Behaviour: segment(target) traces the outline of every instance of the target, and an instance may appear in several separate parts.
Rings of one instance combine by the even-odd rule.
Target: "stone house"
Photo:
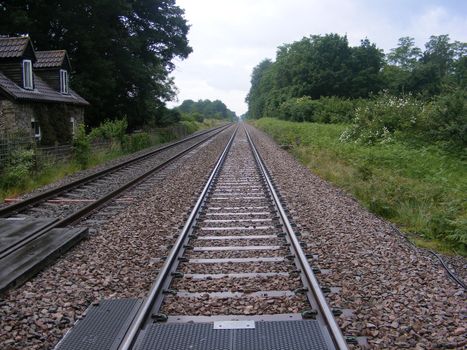
[[[76,131],[77,125],[84,122],[84,108],[90,104],[69,87],[69,78],[71,67],[66,50],[40,51],[35,51],[30,38],[26,36],[20,37],[0,37],[0,137],[33,137],[44,144],[65,143],[70,141]]]

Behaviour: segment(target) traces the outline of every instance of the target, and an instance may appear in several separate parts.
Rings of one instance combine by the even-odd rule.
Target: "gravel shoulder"
[[[185,157],[177,169],[167,176],[160,185],[155,187],[136,202],[127,207],[87,239],[68,252],[64,256],[21,287],[8,292],[0,298],[0,348],[5,350],[16,349],[51,349],[87,308],[93,302],[101,299],[126,298],[139,298],[145,296],[161,265],[161,258],[168,254],[170,244],[174,242],[189,207],[193,204],[220,152],[225,145],[234,129],[230,128],[201,147],[189,157]]]
[[[366,336],[371,349],[423,349],[452,348],[463,349],[467,346],[466,319],[467,305],[464,291],[449,279],[445,271],[431,255],[424,251],[413,247],[395,232],[391,224],[371,214],[350,196],[313,174],[279,146],[267,135],[249,126],[253,138],[271,173],[307,244],[306,252],[319,255],[312,265],[324,269],[330,269],[331,273],[317,275],[322,285],[341,288],[339,292],[327,295],[330,306],[354,310],[354,318],[339,317],[338,322],[346,335]]]

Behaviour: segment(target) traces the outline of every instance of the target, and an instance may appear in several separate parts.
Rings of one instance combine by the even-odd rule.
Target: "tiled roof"
[[[30,38],[27,36],[23,37],[0,37],[0,58],[13,58],[22,56],[29,42]]]
[[[37,60],[34,64],[34,68],[57,68],[61,67],[66,56],[66,50],[50,50],[48,51],[35,51],[36,56]]]
[[[34,74],[34,78],[35,90],[27,90],[20,87],[8,78],[0,71],[0,89],[16,100],[44,102],[61,103],[66,103],[80,105],[89,105],[89,103],[70,88],[68,95],[59,93],[46,84],[41,78]]]

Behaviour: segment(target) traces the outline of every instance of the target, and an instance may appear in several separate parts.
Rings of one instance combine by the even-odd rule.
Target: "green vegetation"
[[[467,92],[462,89],[457,89],[450,92],[434,97],[430,102],[425,102],[410,95],[396,96],[383,92],[372,98],[360,102],[354,113],[354,117],[351,121],[351,125],[341,136],[341,141],[351,141],[368,144],[383,143],[389,143],[395,140],[409,141],[414,140],[423,141],[427,143],[435,143],[457,154],[461,157],[466,155],[462,152],[467,146]]]
[[[325,123],[340,123],[349,122],[353,119],[354,111],[361,103],[361,99],[347,99],[335,97],[324,97],[314,100],[307,96],[295,98],[289,99],[280,105],[279,107],[271,117],[275,117],[286,120],[295,121],[303,121]]]
[[[357,142],[341,142],[340,137],[348,127],[344,125],[309,123],[299,123],[267,118],[262,118],[253,123],[269,134],[280,144],[290,145],[292,153],[315,173],[351,193],[365,206],[371,211],[397,224],[419,244],[445,252],[455,252],[467,255],[467,202],[465,196],[467,192],[467,164],[454,153],[447,151],[439,146],[415,140],[408,142],[397,140],[387,143],[368,144]]]
[[[361,41],[361,46],[350,47],[346,37],[335,34],[329,34],[322,36],[315,35],[279,47],[275,61],[265,59],[253,69],[250,90],[246,99],[249,109],[245,117],[259,120],[254,123],[273,136],[279,143],[291,145],[292,153],[317,174],[352,193],[371,211],[401,226],[418,244],[467,255],[467,152],[467,113],[466,100],[467,44],[450,40],[448,35],[431,36],[422,51],[414,45],[414,39],[409,37],[400,38],[397,46],[386,55],[367,39]]]
[[[90,168],[105,162],[140,150],[149,147],[168,142],[176,138],[172,128],[158,129],[153,131],[124,134],[128,124],[125,119],[113,121],[106,121],[86,135],[83,124],[79,128],[73,143],[73,156],[70,161],[36,164],[35,149],[21,149],[14,152],[9,159],[8,164],[2,170],[0,180],[0,201],[27,192],[56,181],[80,170]],[[219,120],[206,119],[201,123],[192,120],[188,124],[183,121],[179,124],[186,129],[187,133],[192,133],[199,130],[213,127],[219,125]],[[110,146],[96,152],[92,152],[92,143],[97,141],[107,141]]]

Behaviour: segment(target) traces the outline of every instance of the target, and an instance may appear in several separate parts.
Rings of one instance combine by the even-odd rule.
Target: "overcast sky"
[[[189,40],[194,52],[185,60],[176,62],[176,68],[173,74],[178,91],[178,102],[171,102],[169,106],[179,105],[184,99],[220,99],[232,110],[241,115],[248,109],[244,100],[250,86],[250,77],[253,67],[265,58],[275,59],[276,48],[280,45],[299,40],[305,36],[316,34],[336,33],[347,36],[351,46],[359,45],[361,39],[367,37],[386,52],[397,45],[397,39],[405,35],[414,37],[418,46],[423,48],[430,35],[449,34],[452,40],[467,41],[467,0],[265,0],[177,0],[177,5],[185,10],[185,17],[191,26]]]

